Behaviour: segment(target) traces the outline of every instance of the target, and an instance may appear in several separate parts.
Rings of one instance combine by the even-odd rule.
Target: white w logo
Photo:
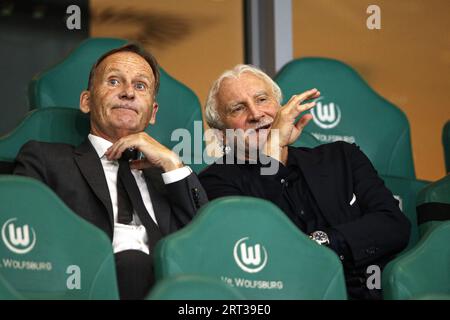
[[[15,228],[13,223],[9,224],[9,238],[10,240],[12,245],[17,246],[21,246],[25,247],[28,246],[29,242],[29,229],[28,225],[24,225],[21,229],[20,227],[16,229]],[[23,238],[22,235],[22,229],[23,231]]]
[[[20,254],[24,254],[30,252],[34,248],[36,241],[36,237],[35,233],[33,229],[31,229],[32,233],[32,241],[30,241],[30,229],[28,225],[24,225],[23,227],[15,227],[13,222],[18,218],[12,218],[5,222],[2,228],[2,239],[8,249],[15,253]]]
[[[261,261],[260,246],[261,245],[257,244],[253,247],[247,247],[246,243],[241,243],[240,247],[241,249],[241,254],[242,262],[247,265],[255,265],[255,266],[259,265]]]
[[[243,270],[250,273],[255,273],[260,271],[264,268],[267,263],[268,256],[267,252],[265,248],[259,244],[253,246],[249,246],[243,241],[248,240],[248,237],[245,237],[236,242],[233,252],[234,258],[239,267]],[[261,263],[261,250],[263,254],[263,260]],[[240,248],[240,254],[238,253]]]
[[[328,105],[324,104],[323,106],[321,102],[318,102],[316,107],[317,109],[317,115],[318,119],[322,122],[332,122],[334,121],[336,117],[335,106],[333,102],[332,102]]]
[[[316,107],[310,110],[313,117],[314,122],[320,127],[324,129],[329,129],[333,128],[339,124],[341,117],[341,112],[339,107],[333,101],[328,104],[322,104],[322,102],[317,102]]]

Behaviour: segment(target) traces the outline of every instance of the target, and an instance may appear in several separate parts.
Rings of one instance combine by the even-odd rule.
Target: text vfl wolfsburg
[[[234,278],[234,286],[239,287],[257,289],[276,289],[280,290],[283,289],[283,282],[281,281],[276,281],[256,280],[252,280],[240,278]]]
[[[52,269],[52,263],[50,262],[41,262],[33,261],[17,260],[4,258],[3,260],[2,258],[2,267],[5,268],[20,270],[41,271],[51,271]]]

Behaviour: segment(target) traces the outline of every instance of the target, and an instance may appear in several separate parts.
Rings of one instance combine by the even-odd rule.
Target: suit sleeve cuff
[[[330,242],[330,248],[337,253],[337,254],[343,262],[350,262],[353,260],[352,257],[351,252],[347,243],[345,239],[341,233],[335,229],[327,229],[328,233]]]
[[[169,184],[180,181],[180,180],[184,179],[189,176],[192,172],[192,169],[188,166],[184,166],[184,167],[169,171],[161,174],[163,180],[165,184]]]

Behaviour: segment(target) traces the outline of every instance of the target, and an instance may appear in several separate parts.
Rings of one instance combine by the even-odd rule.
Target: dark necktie
[[[151,217],[146,209],[138,186],[129,166],[129,159],[136,159],[135,154],[127,149],[123,154],[119,162],[119,166],[117,180],[118,208],[118,223],[128,224],[132,221],[133,207],[147,232],[149,249],[152,249],[156,243],[162,236],[162,235],[158,227]]]

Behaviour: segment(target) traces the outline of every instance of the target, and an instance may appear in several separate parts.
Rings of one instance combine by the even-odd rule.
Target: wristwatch
[[[330,242],[327,233],[326,233],[322,231],[315,231],[311,233],[309,237],[320,245],[324,245],[329,246]]]

